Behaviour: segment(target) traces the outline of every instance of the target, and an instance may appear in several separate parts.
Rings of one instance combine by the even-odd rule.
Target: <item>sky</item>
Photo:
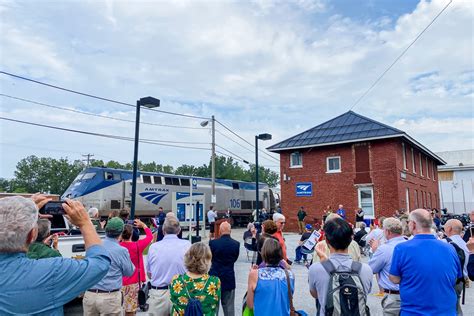
[[[357,100],[447,4],[450,0],[414,1],[368,0],[352,1],[335,0],[171,1],[20,1],[0,0],[0,70],[58,86],[132,104],[141,97],[152,96],[161,99],[160,110],[198,116],[193,118],[141,110],[140,137],[186,147],[198,147],[202,149],[166,147],[154,144],[140,143],[139,160],[178,166],[182,164],[202,165],[209,162],[211,135],[209,127],[201,128],[200,123],[211,116],[247,141],[246,143],[217,123],[216,143],[220,152],[254,162],[253,142],[255,134],[270,133],[274,138],[258,145],[263,149],[348,111]],[[474,148],[474,68],[473,29],[474,3],[468,0],[455,0],[370,92],[354,107],[353,111],[403,130],[434,152]],[[64,128],[134,138],[135,108],[73,94],[0,74],[0,116],[8,118]],[[90,153],[97,159],[128,162],[133,160],[133,142],[74,133],[0,120],[0,177],[13,178],[16,163],[29,155],[77,160]],[[278,154],[259,153],[259,163],[278,172]],[[10,98],[20,98],[71,110],[64,110]],[[126,121],[108,119],[103,116],[118,118]],[[84,115],[80,111],[102,116]]]

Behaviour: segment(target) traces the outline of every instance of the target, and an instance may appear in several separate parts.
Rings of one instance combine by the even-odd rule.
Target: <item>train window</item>
[[[96,174],[95,172],[91,172],[93,173],[88,173],[84,174],[84,175],[81,180],[88,180],[93,178]]]
[[[104,179],[107,180],[121,180],[121,175],[119,173],[105,172],[104,173]]]
[[[111,200],[111,209],[120,209],[121,207],[121,202],[118,200]]]
[[[252,201],[252,207],[253,205],[252,209],[256,209],[256,201]],[[263,208],[263,201],[259,201],[259,209]]]
[[[165,184],[168,185],[172,185],[172,179],[169,177],[165,177]]]
[[[141,176],[143,177],[143,183],[151,184],[152,183],[151,180],[151,176],[145,175]]]
[[[245,200],[241,200],[241,209],[252,209],[252,201]]]
[[[153,177],[154,183],[155,184],[162,184],[162,180],[160,176],[155,176]]]
[[[175,185],[179,186],[180,184],[179,178],[172,178],[172,184]]]
[[[232,185],[233,189],[238,190],[239,188],[239,183],[233,182]]]
[[[191,180],[182,178],[181,181],[181,185],[184,186],[190,186],[190,181]]]

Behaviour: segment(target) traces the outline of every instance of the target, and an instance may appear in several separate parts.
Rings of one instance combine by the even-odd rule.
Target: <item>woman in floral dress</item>
[[[198,299],[201,303],[204,316],[215,316],[218,310],[221,291],[220,281],[218,277],[207,275],[211,265],[212,255],[209,246],[201,242],[192,245],[185,255],[184,263],[188,273],[180,275],[175,275],[172,280],[170,286],[170,298],[173,305],[172,312],[172,316],[182,316],[190,298]]]

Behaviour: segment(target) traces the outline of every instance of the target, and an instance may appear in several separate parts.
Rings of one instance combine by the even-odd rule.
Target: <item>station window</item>
[[[426,162],[426,173],[428,180],[430,177],[430,173],[428,161],[428,157],[427,156],[425,160]]]
[[[155,184],[162,184],[162,178],[159,176],[155,176],[153,177],[154,183]]]
[[[292,152],[290,156],[290,167],[302,167],[302,154],[299,152]]]
[[[142,177],[143,179],[143,183],[149,184],[153,183],[151,181],[151,176],[147,175],[143,175]]]
[[[411,148],[411,155],[412,163],[413,173],[416,173],[416,168],[415,157],[414,150],[415,149]]]
[[[405,143],[402,142],[402,148],[403,164],[403,169],[406,170],[407,170],[407,166],[406,153]]]
[[[341,158],[338,156],[334,156],[336,157],[327,157],[327,171],[328,173],[341,172]]]
[[[184,186],[190,186],[190,180],[186,178],[182,178],[181,181],[181,185]]]
[[[424,177],[423,176],[423,166],[422,155],[420,151],[419,157],[420,171],[420,176]]]

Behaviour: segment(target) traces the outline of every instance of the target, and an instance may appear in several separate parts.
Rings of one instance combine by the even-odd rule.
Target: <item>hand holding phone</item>
[[[65,213],[64,209],[62,205],[62,204],[66,202],[63,201],[49,201],[41,207],[39,211],[40,214],[51,215],[64,215]]]

